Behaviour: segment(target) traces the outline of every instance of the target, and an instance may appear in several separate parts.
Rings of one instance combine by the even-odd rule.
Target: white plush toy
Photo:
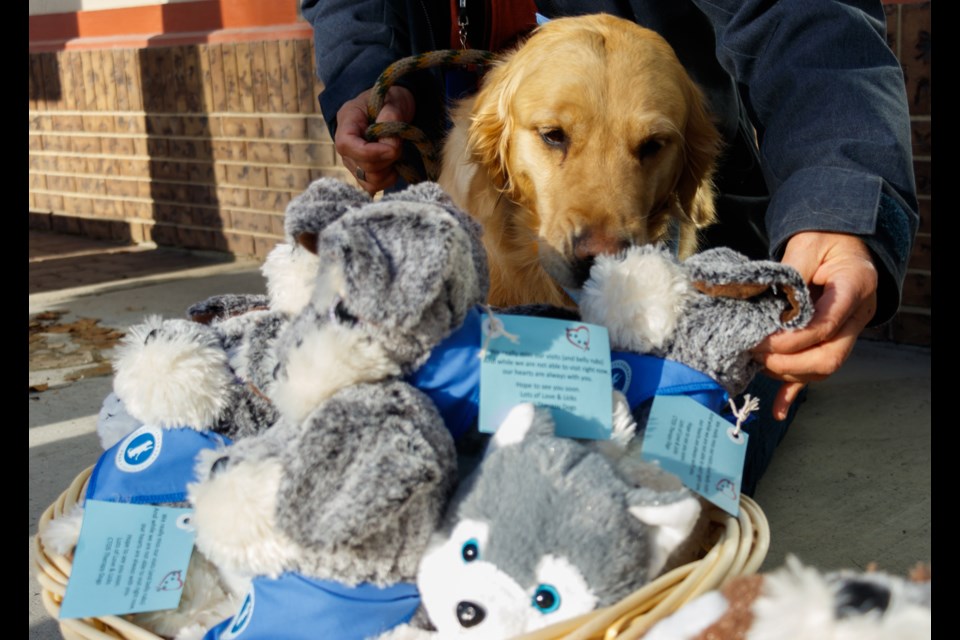
[[[656,624],[643,636],[644,640],[923,640],[932,638],[931,585],[929,567],[920,566],[907,578],[875,570],[861,571],[848,570],[825,572],[803,565],[795,556],[788,556],[785,566],[771,573],[736,578],[720,589],[703,595],[680,608],[677,612]]]

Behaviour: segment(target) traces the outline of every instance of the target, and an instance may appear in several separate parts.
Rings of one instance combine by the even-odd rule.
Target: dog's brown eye
[[[568,139],[562,128],[553,128],[551,129],[545,129],[540,131],[541,139],[549,146],[556,148],[563,149],[567,147]]]
[[[649,139],[640,145],[638,152],[638,155],[641,161],[645,160],[656,155],[664,145],[661,141],[654,139]]]

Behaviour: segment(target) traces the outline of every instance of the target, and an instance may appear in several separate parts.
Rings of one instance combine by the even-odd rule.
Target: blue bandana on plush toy
[[[278,629],[282,629],[285,640],[312,640],[318,638],[335,638],[339,640],[361,640],[375,636],[410,620],[421,602],[415,586],[407,583],[400,583],[381,588],[367,583],[351,587],[336,582],[310,578],[296,573],[286,573],[275,579],[255,577],[248,592],[236,613],[208,631],[203,640],[231,640],[238,637],[247,640],[269,640],[278,637]]]
[[[194,466],[199,451],[225,446],[230,443],[229,438],[210,431],[199,431],[190,427],[166,428],[143,425],[101,455],[90,476],[85,498],[119,503],[152,504],[181,502],[187,499],[187,484],[195,479]]]

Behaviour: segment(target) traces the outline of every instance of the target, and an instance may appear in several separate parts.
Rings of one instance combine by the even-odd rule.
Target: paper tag
[[[481,364],[480,387],[479,430],[492,434],[515,405],[527,402],[551,408],[558,436],[592,439],[609,439],[612,429],[612,387],[609,338],[606,328],[597,325],[546,318],[506,315],[483,315],[482,332],[486,352]]]
[[[72,568],[60,610],[60,618],[92,617],[177,608],[181,596],[194,541],[195,534],[189,520],[192,509],[87,500],[84,504],[82,527],[74,555]]]
[[[730,422],[691,399],[683,396],[655,396],[642,442],[642,459],[659,462],[661,468],[678,476],[685,485],[733,516],[738,516],[740,492],[748,435],[741,430],[735,437],[735,427]]]

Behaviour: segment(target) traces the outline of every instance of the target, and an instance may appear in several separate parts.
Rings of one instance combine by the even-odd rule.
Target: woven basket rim
[[[655,623],[674,612],[687,602],[708,591],[719,588],[734,578],[756,573],[766,558],[770,542],[769,524],[760,506],[748,496],[741,496],[739,517],[733,517],[716,509],[711,514],[712,522],[719,527],[719,536],[702,558],[669,571],[611,606],[520,636],[516,640],[618,640],[639,639]],[[40,517],[37,534],[33,536],[33,561],[41,591],[42,602],[49,615],[58,622],[65,640],[165,640],[121,616],[107,616],[59,620],[60,607],[72,566],[72,551],[64,556],[45,548],[40,539],[50,521],[67,513],[77,504],[82,503],[93,465],[82,471]]]

